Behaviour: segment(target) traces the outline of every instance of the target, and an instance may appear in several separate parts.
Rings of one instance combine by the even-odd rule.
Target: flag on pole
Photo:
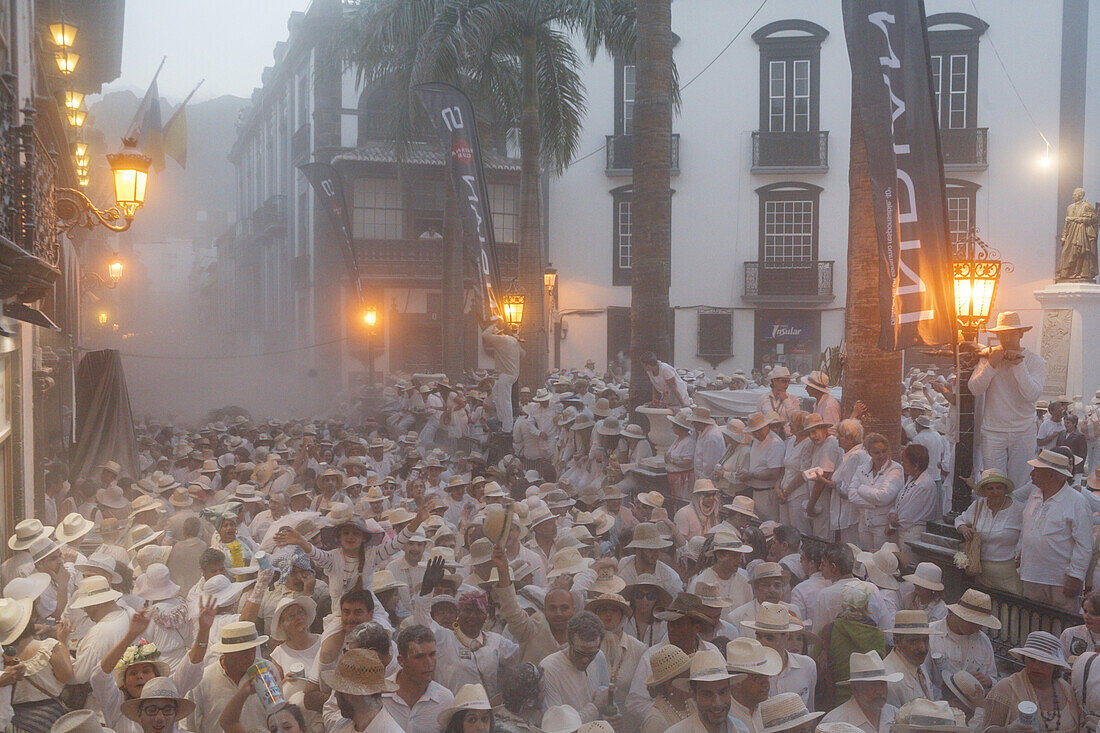
[[[164,58],[161,63],[131,122],[127,136],[136,140],[138,146],[144,153],[152,158],[152,168],[157,171],[163,171],[165,167],[164,135],[157,78],[164,64]]]
[[[190,99],[202,84],[204,80],[201,80],[185,99],[176,109],[163,127],[164,153],[174,159],[181,167],[186,168],[187,150],[187,129],[186,106]]]

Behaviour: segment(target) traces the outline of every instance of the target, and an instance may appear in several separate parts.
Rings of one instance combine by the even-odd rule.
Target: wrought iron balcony
[[[403,285],[438,285],[443,276],[444,244],[441,240],[412,239],[404,240],[356,239],[354,243],[362,277],[368,280],[380,280]],[[501,277],[507,279],[519,277],[519,248],[517,244],[497,243],[498,263]]]
[[[789,303],[820,304],[830,302],[834,299],[833,286],[833,261],[793,259],[789,260],[773,260],[745,262],[744,300],[761,303]]]
[[[940,128],[941,149],[945,168],[949,170],[983,170],[988,167],[987,154],[987,128],[963,128],[951,129]]]
[[[828,168],[828,131],[792,132],[779,132],[753,131],[752,136],[752,173],[817,172],[825,172]]]
[[[632,175],[633,169],[633,135],[607,135],[605,141],[606,163],[606,175],[613,177],[628,177]],[[678,175],[680,171],[679,153],[680,135],[673,133],[671,137],[671,167],[673,175]]]

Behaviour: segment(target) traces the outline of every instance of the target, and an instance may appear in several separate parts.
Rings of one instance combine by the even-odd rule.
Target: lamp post
[[[116,288],[122,277],[123,271],[123,263],[115,256],[107,267],[108,278],[104,279],[100,274],[93,271],[87,271],[82,273],[85,280],[83,284],[85,288],[89,288],[93,280],[103,287],[110,289]]]
[[[56,210],[59,228],[67,233],[78,227],[94,229],[97,223],[117,233],[129,229],[137,211],[144,203],[151,159],[138,150],[134,138],[123,139],[123,148],[117,153],[106,155],[112,171],[115,199],[115,205],[105,210],[98,209],[85,194],[78,190],[69,188],[59,188],[56,192]],[[120,219],[124,222],[116,224]]]
[[[547,314],[547,334],[553,338],[553,347],[552,362],[554,367],[558,367],[560,349],[558,335],[555,326],[558,307],[557,296],[558,292],[557,288],[558,274],[556,268],[549,264],[544,272],[544,286],[546,290]]]
[[[366,328],[367,344],[368,368],[368,385],[374,385],[374,349],[373,340],[377,327],[377,308],[373,305],[369,305],[363,310],[362,319]]]
[[[980,331],[990,318],[1001,274],[1014,270],[1012,264],[1001,259],[998,251],[990,247],[972,230],[964,240],[955,243],[955,256],[953,262],[953,274],[956,314],[959,327],[959,336],[955,349],[957,383],[955,395],[959,418],[958,423],[959,432],[954,461],[954,482],[952,498],[952,510],[961,514],[971,503],[971,488],[966,482],[973,470],[975,418],[973,393],[969,390],[968,383],[980,354],[980,347],[977,341]]]

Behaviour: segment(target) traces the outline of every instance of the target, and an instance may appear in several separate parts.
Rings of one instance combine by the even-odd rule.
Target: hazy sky
[[[272,65],[274,44],[287,38],[287,19],[293,10],[305,11],[311,0],[129,0],[126,4],[121,77],[103,90],[111,91],[135,88],[139,94],[145,90],[162,57],[168,57],[158,80],[160,95],[177,101],[183,98],[200,79],[206,80],[194,99],[200,100],[228,94],[249,98],[253,88],[259,85],[263,67]]]

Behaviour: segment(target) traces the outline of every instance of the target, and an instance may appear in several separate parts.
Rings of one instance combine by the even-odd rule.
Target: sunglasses
[[[639,591],[634,594],[635,598],[653,601],[657,601],[660,597],[660,593],[655,590],[649,590],[647,591]]]

